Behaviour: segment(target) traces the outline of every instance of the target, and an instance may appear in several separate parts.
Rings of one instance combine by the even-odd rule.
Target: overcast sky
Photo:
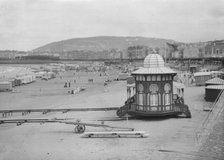
[[[0,50],[5,49],[30,50],[50,42],[79,37],[87,37],[103,35],[120,36],[140,36],[162,38],[172,39],[177,41],[190,42],[205,41],[219,39],[224,39],[224,0],[0,0]]]

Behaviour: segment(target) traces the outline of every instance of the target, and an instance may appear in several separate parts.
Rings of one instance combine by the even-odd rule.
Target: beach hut
[[[197,86],[205,85],[205,82],[210,79],[212,78],[211,72],[197,72],[195,73],[194,74],[195,82]]]
[[[42,78],[43,76],[46,72],[42,71],[37,72],[35,74],[36,78]]]
[[[3,81],[1,82],[0,83],[0,91],[11,91],[12,89],[12,83],[7,81]]]
[[[56,74],[53,72],[45,72],[47,73],[43,74],[42,78],[43,80],[47,80],[52,79],[56,77]]]
[[[34,82],[36,80],[35,75],[24,75],[22,76],[16,77],[16,81],[18,81],[15,83],[19,85],[24,84],[28,84]]]
[[[205,89],[205,100],[207,101],[214,102],[217,98],[222,90],[224,90],[224,85],[208,85]]]
[[[218,77],[222,79],[224,78],[224,72],[220,71],[211,71],[212,78],[213,77]]]
[[[21,83],[24,84],[28,84],[33,82],[34,80],[35,82],[35,76],[33,75],[27,75],[19,77],[21,78]]]
[[[205,82],[205,86],[212,85],[224,85],[224,80],[220,78],[216,77],[215,78],[208,80]]]
[[[198,67],[198,65],[190,65],[189,69],[190,67],[190,71],[191,73],[195,73],[197,71]]]
[[[173,98],[173,78],[176,74],[176,72],[169,68],[165,66],[163,58],[158,54],[150,54],[144,59],[144,63],[143,67],[131,73],[135,80],[135,92],[133,96],[127,99],[124,106],[120,107],[117,111],[117,116],[121,117],[127,113],[132,116],[139,117],[149,117],[156,116],[154,117],[173,115],[179,115],[183,113],[188,117],[191,117],[191,115],[187,105],[180,103],[177,105]]]
[[[12,78],[8,80],[12,85],[12,87],[15,87],[16,85],[15,79],[13,78]]]
[[[16,79],[15,77],[15,86],[20,86],[22,84],[22,80],[21,79],[17,77]]]

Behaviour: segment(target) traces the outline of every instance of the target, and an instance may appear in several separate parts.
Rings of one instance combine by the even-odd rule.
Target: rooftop
[[[145,68],[143,67],[131,73],[134,74],[176,74],[176,72],[171,69],[167,67],[153,68]]]
[[[158,54],[149,54],[144,60],[144,68],[157,68],[164,67],[164,61],[162,57]]]
[[[177,73],[168,67],[165,67],[165,64],[163,58],[158,54],[150,54],[144,59],[144,63],[143,67],[131,73],[134,74],[175,74]]]
[[[211,72],[198,72],[194,73],[194,76],[202,76],[211,75]]]
[[[215,78],[208,80],[204,83],[209,84],[223,84],[224,86],[224,80],[220,78],[216,77]]]

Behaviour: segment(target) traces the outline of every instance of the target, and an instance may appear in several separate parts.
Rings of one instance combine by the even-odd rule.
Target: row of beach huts
[[[9,80],[0,81],[0,91],[11,91],[13,87],[27,84],[34,82],[36,79],[35,74],[31,75],[25,75],[13,78],[7,79]]]
[[[29,84],[35,82],[37,77],[38,78],[44,80],[48,80],[52,79],[56,77],[56,73],[51,71],[35,70],[19,67],[17,69],[15,66],[15,69],[10,69],[0,73],[0,92],[7,91],[12,91],[14,86],[15,87],[17,86]]]
[[[206,101],[215,102],[217,98],[218,98],[220,94],[224,89],[224,72],[222,71],[210,71],[206,72],[198,72],[194,73],[195,82],[196,86],[205,86],[205,96],[204,98]]]
[[[30,75],[18,76],[18,77],[7,79],[9,80],[0,81],[0,91],[12,91],[12,88],[17,86],[24,85],[31,83],[37,80],[35,79],[38,78],[39,78],[43,80],[48,80],[52,79],[56,77],[56,74],[53,72],[47,72],[43,73],[39,74],[41,73],[34,74],[36,73]]]
[[[14,87],[31,83],[36,81],[36,78],[44,80],[49,80],[55,78],[57,74],[59,75],[64,72],[68,70],[74,70],[78,71],[81,70],[91,71],[100,70],[104,70],[108,69],[107,66],[103,65],[103,63],[91,63],[87,65],[86,63],[74,64],[57,64],[51,63],[53,64],[41,65],[33,65],[29,67],[23,67],[15,66],[17,67],[7,66],[2,66],[0,69],[0,92],[3,91],[12,91],[13,87]]]
[[[207,72],[198,72],[194,73],[195,82],[196,86],[204,86],[206,81],[216,77],[218,77],[222,79],[224,79],[224,72],[220,71],[209,71]]]

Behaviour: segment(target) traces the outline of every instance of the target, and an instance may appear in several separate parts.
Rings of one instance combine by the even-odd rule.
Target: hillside
[[[127,49],[129,45],[130,46],[139,45],[143,45],[154,48],[157,47],[164,47],[165,43],[168,42],[175,42],[172,40],[155,38],[139,37],[123,37],[103,36],[100,36],[96,37],[80,38],[76,38],[55,42],[53,42],[37,48],[32,51],[37,52],[61,52],[78,51],[82,51],[80,50],[87,51],[99,51],[115,49],[122,50]]]

